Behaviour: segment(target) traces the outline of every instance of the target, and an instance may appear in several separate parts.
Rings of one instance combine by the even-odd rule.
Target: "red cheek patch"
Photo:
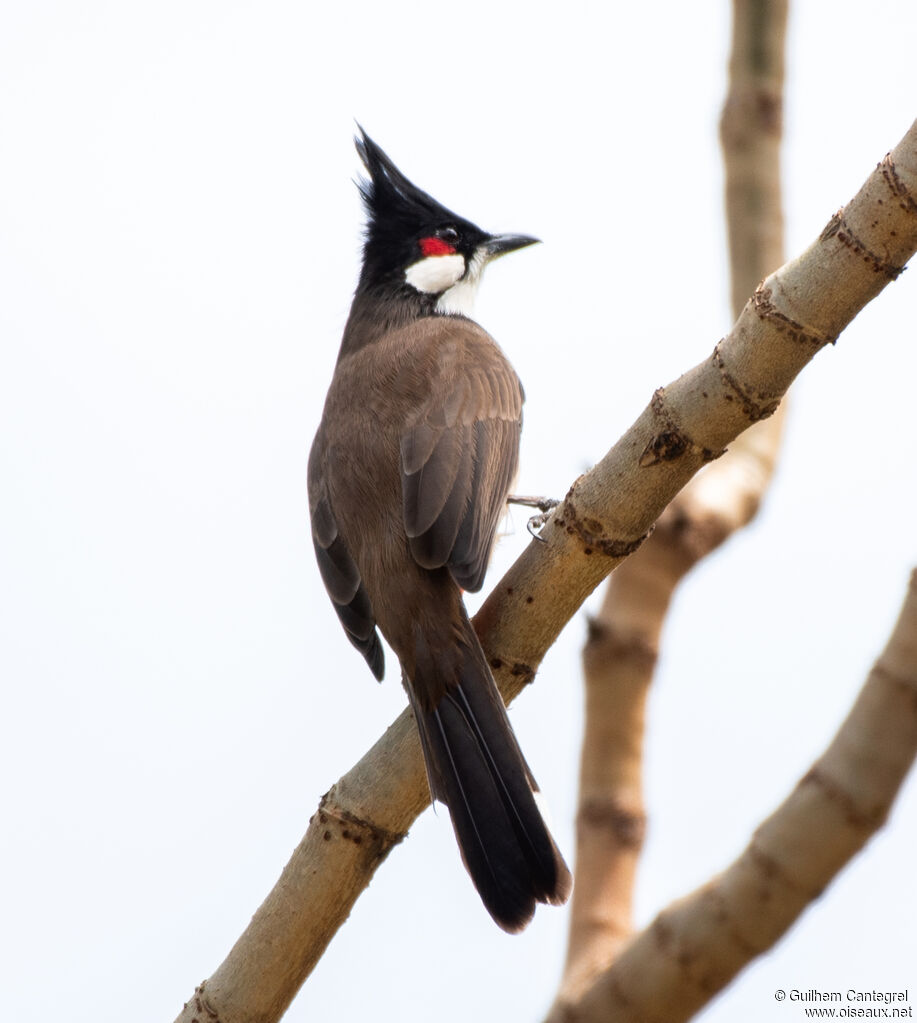
[[[456,250],[453,246],[440,238],[431,236],[420,239],[419,244],[421,251],[424,256],[436,256],[450,254],[454,254]]]

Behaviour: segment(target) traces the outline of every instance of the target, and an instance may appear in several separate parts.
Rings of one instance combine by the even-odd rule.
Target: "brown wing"
[[[370,600],[357,567],[339,531],[319,468],[319,462],[314,449],[309,464],[309,485],[312,535],[318,566],[327,591],[347,636],[350,641],[363,655],[376,678],[381,681],[384,675],[384,654],[376,628],[376,623]]]
[[[495,534],[518,463],[523,397],[521,384],[505,357],[486,334],[469,332],[467,343],[443,346],[441,367],[429,396],[401,438],[401,458],[404,523],[413,556],[419,565],[430,569],[447,566],[457,583],[467,591],[477,591],[482,584]]]

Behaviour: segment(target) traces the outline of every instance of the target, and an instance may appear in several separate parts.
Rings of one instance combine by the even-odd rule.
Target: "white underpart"
[[[409,266],[405,272],[405,281],[418,291],[428,294],[439,294],[447,291],[465,274],[466,266],[464,257],[458,253],[428,256]]]
[[[487,258],[486,254],[480,249],[475,252],[470,261],[463,277],[442,293],[436,304],[437,312],[445,314],[458,314],[470,316],[472,311],[478,287]]]

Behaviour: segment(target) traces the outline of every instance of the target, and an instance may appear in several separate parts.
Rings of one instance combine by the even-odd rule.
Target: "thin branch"
[[[547,542],[532,542],[493,590],[474,622],[505,698],[512,699],[532,677],[547,649],[586,597],[621,560],[638,547],[668,503],[701,466],[722,452],[749,424],[772,413],[795,376],[894,277],[917,248],[917,122],[896,149],[885,158],[854,199],[801,257],[769,276],[746,306],[731,334],[716,346],[713,356],[655,395],[646,411],[593,470],[578,479],[541,534]],[[384,858],[430,799],[411,715],[405,711],[356,766],[329,791],[277,885],[214,975],[200,987],[178,1019],[188,1023],[203,1012],[238,1023],[265,1023],[279,1018]]]

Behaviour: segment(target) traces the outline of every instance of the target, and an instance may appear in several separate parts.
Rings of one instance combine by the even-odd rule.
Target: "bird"
[[[518,744],[486,658],[464,606],[463,591],[477,592],[482,586],[495,537],[517,469],[524,394],[519,378],[495,341],[470,316],[483,269],[491,260],[539,241],[523,234],[490,234],[451,211],[409,181],[358,124],[354,144],[368,176],[357,181],[366,216],[361,269],[307,470],[311,529],[320,575],[345,633],[380,682],[385,674],[381,632],[396,655],[418,730],[432,798],[447,806],[462,858],[487,911],[504,931],[519,932],[531,921],[537,903],[563,904],[573,880],[539,807],[537,785]]]

